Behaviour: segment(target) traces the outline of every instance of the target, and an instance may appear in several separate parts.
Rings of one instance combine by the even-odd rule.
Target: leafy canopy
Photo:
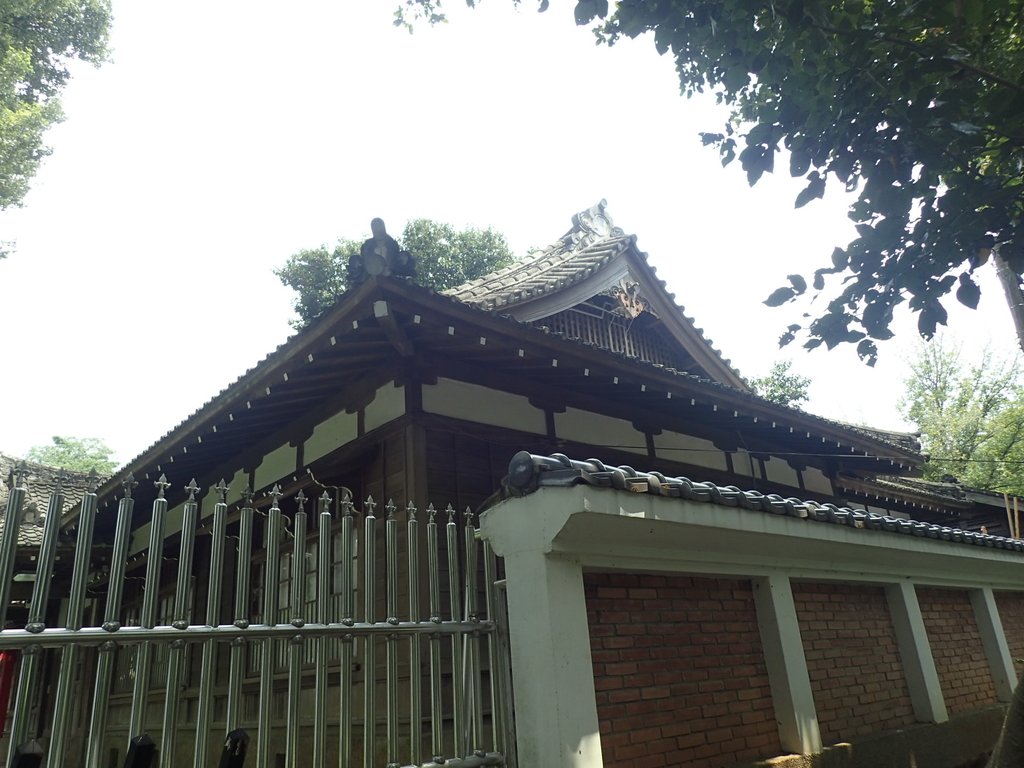
[[[450,288],[511,264],[514,258],[504,235],[491,229],[467,228],[459,231],[450,225],[426,219],[413,219],[405,225],[399,243],[415,257],[416,283],[439,290]],[[283,266],[274,272],[283,283],[297,292],[293,306],[299,317],[291,323],[296,328],[301,328],[333,306],[338,296],[348,290],[348,261],[350,256],[359,252],[363,240],[340,239],[331,251],[326,246],[303,250],[291,256]]]
[[[809,399],[808,388],[812,379],[791,372],[792,362],[787,360],[781,360],[776,362],[766,376],[752,379],[749,383],[754,392],[771,402],[789,407],[798,408]]]
[[[5,0],[0,5],[0,209],[19,205],[27,192],[30,181],[42,159],[50,152],[43,142],[43,133],[62,116],[57,96],[70,76],[68,64],[75,59],[97,64],[105,58],[110,19],[109,0]]]
[[[100,475],[109,475],[117,466],[117,462],[111,458],[113,451],[102,440],[94,438],[80,438],[64,436],[53,436],[51,445],[33,446],[26,454],[27,459],[38,463],[78,472],[88,472],[94,470]]]
[[[858,236],[809,278],[815,292],[823,292],[831,275],[829,300],[818,316],[789,327],[780,340],[783,345],[804,334],[806,347],[854,343],[863,360],[875,361],[877,340],[890,339],[893,310],[905,302],[917,315],[919,332],[928,339],[948,317],[940,300],[952,291],[961,303],[975,308],[981,295],[973,272],[994,252],[1007,263],[1018,283],[1024,264],[1024,0],[937,0],[930,2],[877,2],[873,0],[620,0],[610,13],[608,0],[576,0],[576,22],[591,25],[605,44],[650,32],[658,51],[674,56],[683,94],[711,91],[733,111],[725,130],[703,134],[703,143],[717,147],[725,165],[738,161],[752,185],[775,168],[782,148],[788,150],[788,171],[807,183],[794,202],[798,208],[823,195],[830,175],[859,195],[849,212]],[[406,0],[398,19],[421,17],[436,21],[441,14],[439,0]],[[765,303],[780,305],[807,291],[808,279],[796,274]]]
[[[924,467],[924,476],[935,481],[951,475],[967,485],[978,489],[1024,495],[1024,390],[1020,378],[1020,360],[1007,361],[996,359],[986,351],[977,365],[965,366],[960,348],[948,346],[940,336],[930,343],[921,345],[913,362],[900,408],[904,417],[916,424],[922,435],[923,448],[931,457]]]

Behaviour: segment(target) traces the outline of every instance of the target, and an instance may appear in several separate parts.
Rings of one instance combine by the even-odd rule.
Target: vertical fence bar
[[[18,535],[20,530],[24,499],[27,492],[25,484],[28,471],[26,463],[22,460],[13,472],[10,484],[11,488],[7,503],[2,534],[0,534],[0,631],[6,624],[6,616],[9,604]]]
[[[387,636],[386,645],[387,711],[387,768],[398,768],[399,723],[398,718],[398,651],[399,635],[392,633]],[[386,506],[386,558],[387,578],[386,621],[393,626],[399,624],[398,611],[398,523],[395,517],[396,507],[390,498]]]
[[[206,626],[214,627],[220,625],[220,609],[223,587],[223,571],[226,537],[227,499],[228,487],[222,478],[216,487],[218,500],[214,507],[212,521],[212,534],[206,612]],[[217,648],[216,641],[206,640],[203,646],[196,722],[195,765],[206,765],[208,758],[209,737],[213,719],[213,689],[215,685],[215,667]]]
[[[352,764],[352,680],[354,645],[354,636],[349,632],[342,637],[340,670],[340,701],[339,768],[349,768]],[[350,499],[344,498],[341,503],[342,507],[340,547],[341,551],[339,559],[341,569],[340,580],[342,625],[351,628],[354,623],[354,610],[353,577],[354,573],[353,548],[353,508]]]
[[[329,494],[325,490],[319,501],[318,528],[317,612],[316,622],[326,626],[331,620],[331,603],[332,523]],[[329,639],[325,634],[316,640],[314,717],[313,768],[323,768],[326,760],[326,710],[328,647]]]
[[[499,638],[499,630],[497,627],[487,635],[490,686],[492,750],[501,754],[506,755],[506,717],[503,692],[503,677],[502,670],[504,662],[499,656],[498,642]],[[488,541],[484,540],[482,545],[483,551],[485,590],[485,606],[487,618],[492,622],[496,622],[497,597],[496,592],[496,559]]]
[[[278,502],[282,493],[279,485],[275,484],[270,493],[272,501],[266,522],[264,584],[263,625],[273,625],[277,623],[279,583],[281,514]],[[270,732],[272,718],[274,659],[274,641],[268,637],[261,642],[261,661],[257,745],[257,768],[269,768]]]
[[[442,762],[444,753],[443,738],[443,713],[441,667],[441,639],[439,633],[432,633],[430,637],[431,712],[431,745],[432,757],[435,762]],[[428,516],[427,531],[429,594],[429,620],[440,627],[441,621],[440,609],[439,536],[436,521],[436,510],[432,503],[427,508]]]
[[[373,635],[368,635],[364,642],[364,721],[363,758],[364,768],[373,768],[376,721],[376,656],[375,639]],[[374,508],[376,504],[370,495],[364,504],[365,513],[364,518],[364,623],[375,624],[376,583],[375,579],[376,563],[376,519],[374,515]]]
[[[471,748],[474,754],[482,754],[483,732],[483,710],[480,661],[480,646],[481,638],[478,628],[463,637],[467,648],[466,668],[463,680],[466,692],[466,700],[470,702]],[[464,516],[465,608],[467,621],[478,626],[479,620],[477,572],[477,555],[478,547],[472,512],[468,507]]]
[[[132,491],[137,484],[130,472],[122,483],[123,496],[119,503],[114,542],[111,554],[107,599],[102,628],[113,636],[100,646],[95,683],[87,749],[87,766],[100,766],[103,739],[106,734],[111,675],[116,647],[116,641],[112,639],[120,627],[119,620],[123,591],[127,552],[130,536],[133,506]]]
[[[78,630],[83,626],[84,607],[97,502],[96,490],[98,479],[95,473],[91,471],[80,504],[72,581],[65,629]],[[56,692],[48,762],[50,768],[63,765],[69,712],[72,698],[75,694],[72,689],[73,677],[78,668],[79,647],[73,645],[65,648],[62,654]]]
[[[252,555],[254,510],[252,504],[253,491],[248,486],[242,490],[243,504],[240,513],[235,588],[234,626],[245,629],[249,626],[250,573]],[[240,721],[245,641],[239,639],[232,641],[230,652],[228,696],[226,715],[226,732],[230,733],[242,725]]]
[[[189,495],[185,503],[182,517],[177,579],[172,626],[179,630],[185,630],[191,624],[191,593],[192,567],[198,515],[198,505],[194,497],[200,489],[193,478],[185,489]],[[164,715],[161,736],[161,761],[168,766],[175,765],[175,739],[181,691],[181,682],[186,644],[184,639],[179,638],[171,641],[166,680]]]
[[[293,552],[290,597],[291,616],[290,623],[298,629],[305,625],[305,566],[307,515],[305,511],[306,495],[300,490],[296,497],[297,509],[294,517],[293,532]],[[287,727],[286,740],[286,763],[289,768],[298,768],[299,699],[302,679],[302,663],[304,652],[304,642],[301,635],[294,635],[289,644],[289,668],[286,722]]]
[[[421,639],[419,633],[414,633],[410,640],[410,748],[411,764],[418,766],[422,763],[422,715],[421,708],[422,680]],[[409,620],[420,624],[421,619],[419,593],[420,576],[419,571],[419,525],[416,516],[416,507],[410,502],[407,507],[407,548],[408,568]]]
[[[171,486],[164,474],[154,484],[159,494],[152,504],[149,542],[140,623],[141,627],[150,628],[156,626],[156,614],[160,585],[163,539],[163,521],[167,509],[166,490]],[[129,739],[141,734],[144,730],[146,714],[149,702],[149,685],[151,658],[153,647],[148,643],[143,643],[136,646],[135,680],[133,686],[132,707],[130,716]]]
[[[56,487],[49,497],[42,539],[38,554],[37,568],[26,629],[31,632],[42,632],[45,628],[45,613],[48,602],[56,550],[56,544],[64,503],[63,485],[68,476],[61,469],[56,478]],[[30,696],[38,692],[37,679],[40,661],[40,649],[29,647],[22,655],[10,730],[8,737],[7,766],[15,765],[15,750],[25,739],[28,729],[28,721],[31,709]]]
[[[453,706],[453,727],[455,739],[455,757],[464,757],[468,755],[468,735],[466,731],[464,714],[465,710],[464,692],[461,682],[463,667],[462,639],[456,632],[451,637]],[[454,509],[450,503],[446,509],[448,520],[446,526],[449,596],[451,616],[452,621],[458,621],[462,615],[459,584],[459,550],[458,533]]]

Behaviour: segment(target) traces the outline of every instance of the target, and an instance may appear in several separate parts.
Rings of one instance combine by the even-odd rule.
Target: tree
[[[986,350],[976,366],[964,366],[959,348],[949,348],[940,337],[927,344],[922,344],[911,366],[911,374],[906,383],[907,389],[900,403],[901,412],[920,429],[923,448],[931,456],[924,468],[924,476],[935,481],[951,475],[970,487],[1024,496],[1024,388],[1020,381],[1020,361],[996,360]]]
[[[752,379],[749,383],[752,388],[758,395],[771,402],[794,408],[798,408],[809,399],[808,388],[811,382],[810,378],[789,372],[793,363],[787,360],[776,361],[766,376]]]
[[[0,7],[0,209],[20,205],[40,162],[50,151],[43,145],[43,133],[62,118],[58,96],[70,76],[68,64],[75,59],[97,64],[105,58],[110,19],[109,1],[105,0],[6,0]]]
[[[439,290],[455,286],[510,264],[515,260],[504,236],[490,228],[457,230],[450,225],[426,219],[415,219],[407,222],[400,243],[415,257],[416,283]],[[293,307],[299,317],[292,322],[293,327],[301,328],[330,308],[349,287],[347,267],[349,257],[360,250],[362,240],[340,239],[332,251],[325,246],[300,251],[292,256],[275,273],[284,284],[297,292]]]
[[[100,475],[109,475],[117,466],[117,462],[111,458],[112,450],[101,440],[94,438],[79,438],[64,436],[53,436],[51,445],[33,446],[26,454],[26,459],[39,463],[78,472],[88,472],[94,470]]]
[[[805,347],[854,343],[863,360],[875,362],[877,340],[890,339],[893,310],[905,302],[917,316],[919,333],[929,339],[948,316],[940,300],[953,290],[959,302],[975,308],[981,295],[973,273],[989,258],[1004,266],[1004,280],[1021,323],[1019,334],[1024,347],[1024,316],[1020,288],[1024,254],[1024,0],[951,0],[947,2],[866,2],[862,0],[619,0],[610,14],[608,0],[576,0],[576,22],[592,25],[604,44],[650,32],[659,52],[673,54],[684,94],[711,91],[733,111],[724,131],[703,133],[703,143],[717,147],[725,165],[738,159],[751,185],[773,169],[781,148],[788,150],[790,173],[807,181],[794,202],[798,208],[823,195],[829,175],[860,195],[849,211],[858,235],[846,248],[838,248],[810,280],[815,292],[823,292],[827,276],[842,276],[823,311],[807,323],[791,325],[779,341],[785,344],[806,333]],[[401,13],[436,21],[441,16],[439,0],[406,0]],[[793,274],[788,285],[773,292],[765,303],[778,306],[807,291],[807,279]]]

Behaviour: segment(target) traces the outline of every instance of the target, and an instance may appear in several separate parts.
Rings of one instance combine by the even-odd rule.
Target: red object
[[[0,737],[5,733],[15,669],[18,661],[18,651],[12,650],[0,651]]]

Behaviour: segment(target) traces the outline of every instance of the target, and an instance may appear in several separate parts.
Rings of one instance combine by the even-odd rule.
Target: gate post
[[[528,506],[520,502],[513,509],[501,504],[482,515],[481,529],[496,553],[504,558],[518,759],[522,766],[558,765],[568,768],[599,768],[603,765],[581,564],[575,560],[551,555],[551,539],[569,516],[569,510],[546,507],[543,492],[533,495]]]

